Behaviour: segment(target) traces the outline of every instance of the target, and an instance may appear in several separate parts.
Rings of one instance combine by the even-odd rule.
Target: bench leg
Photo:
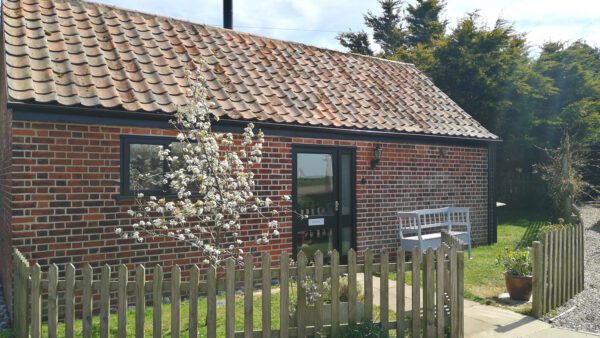
[[[472,257],[472,250],[471,237],[469,232],[468,238],[469,236],[468,241],[468,259],[471,259]]]

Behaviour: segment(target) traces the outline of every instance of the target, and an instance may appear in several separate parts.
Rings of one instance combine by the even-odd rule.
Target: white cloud
[[[351,30],[356,31],[365,29],[363,22],[363,14],[370,10],[376,12],[380,9],[376,0],[259,0],[235,0],[234,5],[234,29],[285,40],[296,41],[327,48],[341,49],[335,38],[338,32]],[[583,39],[596,46],[600,45],[600,1],[587,0],[447,0],[447,8],[444,14],[453,26],[468,11],[480,10],[481,17],[491,25],[500,17],[513,23],[518,32],[525,32],[531,45],[538,46],[548,40],[574,41],[578,39]],[[199,1],[187,0],[96,0],[101,2],[132,9],[218,26],[222,25],[222,0]]]

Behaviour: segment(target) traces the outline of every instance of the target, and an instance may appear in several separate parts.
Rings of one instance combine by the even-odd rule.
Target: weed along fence
[[[541,317],[552,310],[564,304],[584,288],[584,229],[582,224],[574,226],[568,226],[564,228],[544,233],[539,241],[533,243],[532,251],[533,267],[533,298],[532,311],[535,317]]]
[[[79,271],[69,263],[63,272],[53,265],[44,274],[37,264],[30,267],[18,250],[14,252],[15,285],[14,320],[17,337],[99,336],[104,337],[184,336],[231,337],[302,337],[320,334],[336,337],[350,324],[371,321],[380,327],[397,332],[397,336],[430,337],[463,337],[463,281],[464,256],[462,251],[443,245],[441,249],[420,254],[417,247],[411,254],[413,262],[405,262],[405,251],[401,248],[392,254],[382,250],[377,256],[371,251],[364,251],[359,265],[355,251],[348,252],[348,264],[340,265],[338,252],[333,251],[324,265],[324,256],[318,251],[314,258],[314,263],[308,264],[304,253],[300,253],[294,265],[290,266],[288,254],[282,253],[279,267],[271,267],[271,257],[267,254],[260,256],[261,267],[256,268],[252,265],[258,260],[247,254],[244,267],[237,267],[231,259],[221,268],[209,267],[206,273],[195,265],[183,272],[179,266],[173,266],[170,277],[166,278],[160,265],[149,269],[139,264],[131,271],[123,265],[113,269],[104,265],[99,278],[95,278],[88,264]],[[389,311],[389,288],[393,283],[397,283],[396,308]],[[380,278],[380,305],[374,304],[375,276]],[[311,299],[312,289],[303,282],[310,280],[324,296]],[[411,284],[418,287],[405,289],[405,274],[410,274]],[[391,271],[397,274],[396,281],[387,279]],[[162,304],[165,294],[170,298],[170,304]],[[327,280],[328,293],[321,289]]]

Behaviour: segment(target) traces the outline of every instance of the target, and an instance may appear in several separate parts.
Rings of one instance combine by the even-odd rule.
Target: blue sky
[[[364,29],[362,15],[369,10],[377,12],[379,8],[376,0],[234,0],[234,29],[280,39],[300,42],[327,48],[342,50],[335,38],[337,32]],[[525,32],[535,53],[535,47],[549,40],[573,41],[582,39],[595,46],[600,46],[600,0],[447,0],[447,5],[444,15],[452,27],[468,11],[479,10],[482,18],[491,26],[499,17],[513,23],[519,32]],[[104,3],[155,14],[159,14],[185,20],[218,26],[222,25],[222,0],[95,0]],[[409,4],[415,0],[408,0]]]

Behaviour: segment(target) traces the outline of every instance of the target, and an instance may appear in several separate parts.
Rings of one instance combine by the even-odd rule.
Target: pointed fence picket
[[[283,253],[278,257],[279,265],[270,264],[273,257],[265,253],[260,257],[261,267],[255,267],[256,258],[249,254],[244,258],[245,264],[242,268],[229,259],[223,267],[202,269],[195,265],[185,268],[174,265],[170,270],[166,278],[161,265],[149,269],[139,264],[132,269],[122,264],[113,269],[107,265],[102,267],[99,277],[94,275],[92,267],[86,264],[79,271],[69,263],[63,272],[53,264],[46,273],[36,264],[32,268],[18,250],[14,251],[15,286],[14,320],[17,337],[41,337],[44,331],[48,337],[57,337],[57,328],[62,326],[67,337],[81,334],[85,338],[97,334],[102,337],[143,337],[150,327],[154,337],[163,336],[163,324],[173,337],[183,336],[232,337],[304,337],[318,334],[336,337],[347,325],[373,320],[383,327],[397,332],[397,336],[428,337],[463,337],[463,307],[462,282],[464,253],[444,244],[437,251],[429,250],[422,254],[416,247],[412,253],[412,261],[405,261],[405,251],[401,248],[390,253],[386,250],[376,253],[369,250],[359,254],[353,250],[348,251],[348,264],[340,265],[340,254],[334,250],[328,257],[326,265],[324,255],[318,251],[310,262],[304,253],[300,251],[295,265],[290,266],[289,254]],[[299,285],[309,276],[320,288],[323,281],[330,281],[332,300],[317,299],[316,304],[307,304],[307,292]],[[273,327],[271,312],[274,280],[279,282],[279,319],[280,327]],[[349,289],[347,302],[340,300],[339,278],[342,274],[347,276]],[[170,297],[170,318],[168,324],[163,316],[162,305],[165,294]],[[394,285],[396,289],[396,308],[389,309],[389,290]],[[416,286],[407,295],[404,275],[412,271],[412,285]],[[218,303],[224,299],[224,325],[217,321]],[[184,297],[191,306],[186,323],[182,315],[182,301]],[[357,293],[358,274],[364,274],[364,296]],[[380,277],[379,295],[373,294],[375,275]],[[257,309],[254,302],[255,293],[262,295],[261,307]],[[375,298],[379,298],[379,316],[374,316]],[[153,310],[152,318],[147,320],[145,314],[147,305]],[[412,303],[407,311],[405,296],[412,295]],[[206,315],[199,316],[199,304],[206,306]],[[397,273],[396,282],[387,278],[391,271]],[[242,298],[235,295],[240,289],[246,291]],[[236,302],[244,304],[236,312]],[[260,317],[258,328],[256,324],[257,312]],[[575,291],[578,280],[572,279]],[[94,322],[93,315],[99,315],[99,319]],[[132,310],[136,316],[127,317]]]
[[[531,251],[533,270],[532,311],[533,315],[539,318],[565,303],[583,290],[584,266],[583,248],[584,244],[584,231],[583,224],[569,226],[542,234],[540,241],[534,241]]]

